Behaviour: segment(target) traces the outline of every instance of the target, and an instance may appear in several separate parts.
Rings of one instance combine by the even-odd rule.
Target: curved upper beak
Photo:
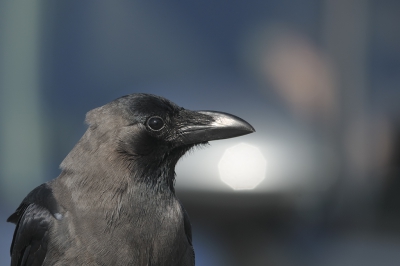
[[[190,111],[190,119],[187,119],[179,131],[181,138],[182,144],[195,144],[214,140],[231,138],[244,135],[255,132],[255,130],[249,123],[238,117],[228,113],[213,111],[200,111],[194,112]]]

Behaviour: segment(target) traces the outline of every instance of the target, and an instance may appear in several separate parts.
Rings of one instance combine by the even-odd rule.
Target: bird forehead
[[[182,108],[181,108],[172,102],[164,98],[149,94],[133,94],[121,97],[103,106],[94,109],[88,112],[86,120],[89,125],[113,124],[114,126],[119,125],[131,124],[134,122],[144,123],[149,118],[153,116],[158,116],[168,120],[171,117],[179,113]]]
[[[179,111],[180,107],[173,103],[165,99],[158,97],[145,97],[136,99],[130,106],[130,112],[137,117],[141,117],[146,118],[150,116],[155,116],[155,115],[163,117],[169,116],[174,114]]]

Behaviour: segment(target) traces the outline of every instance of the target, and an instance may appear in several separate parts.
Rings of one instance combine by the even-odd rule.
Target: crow
[[[165,98],[149,94],[139,93],[121,97],[105,105],[88,112],[86,116],[87,130],[72,150],[61,163],[61,173],[57,178],[39,186],[29,193],[7,221],[15,223],[16,227],[11,246],[11,265],[133,265],[137,266],[148,265],[183,266],[195,264],[191,227],[187,213],[177,198],[174,191],[175,166],[180,157],[195,146],[205,144],[209,141],[234,137],[254,132],[254,128],[242,119],[226,113],[211,111],[191,111],[178,106]]]

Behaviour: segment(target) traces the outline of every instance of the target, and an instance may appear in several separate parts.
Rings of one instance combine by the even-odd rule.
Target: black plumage
[[[86,119],[89,127],[81,139],[67,156],[61,164],[61,173],[59,177],[38,187],[28,194],[16,211],[9,217],[8,221],[17,224],[11,248],[12,265],[182,265],[194,265],[194,253],[192,243],[191,226],[186,212],[176,197],[174,189],[175,166],[180,157],[194,146],[213,140],[234,137],[250,133],[255,131],[248,123],[237,117],[225,113],[209,111],[201,111],[197,112],[184,109],[161,97],[148,94],[132,94],[115,100],[108,104],[88,112]]]

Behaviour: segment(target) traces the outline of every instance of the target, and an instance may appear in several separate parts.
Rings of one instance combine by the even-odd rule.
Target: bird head
[[[127,168],[139,178],[148,178],[155,180],[164,175],[163,179],[173,180],[175,166],[180,157],[193,147],[197,145],[205,144],[209,141],[235,137],[251,133],[255,131],[252,126],[240,118],[227,113],[212,111],[193,111],[185,109],[164,98],[149,94],[132,94],[117,99],[101,107],[89,111],[86,117],[86,121],[89,125],[86,139],[96,139],[95,143],[88,141],[92,144],[85,146],[92,150],[100,150],[102,146],[103,157],[110,158],[112,154],[117,155],[117,160],[122,161]]]

